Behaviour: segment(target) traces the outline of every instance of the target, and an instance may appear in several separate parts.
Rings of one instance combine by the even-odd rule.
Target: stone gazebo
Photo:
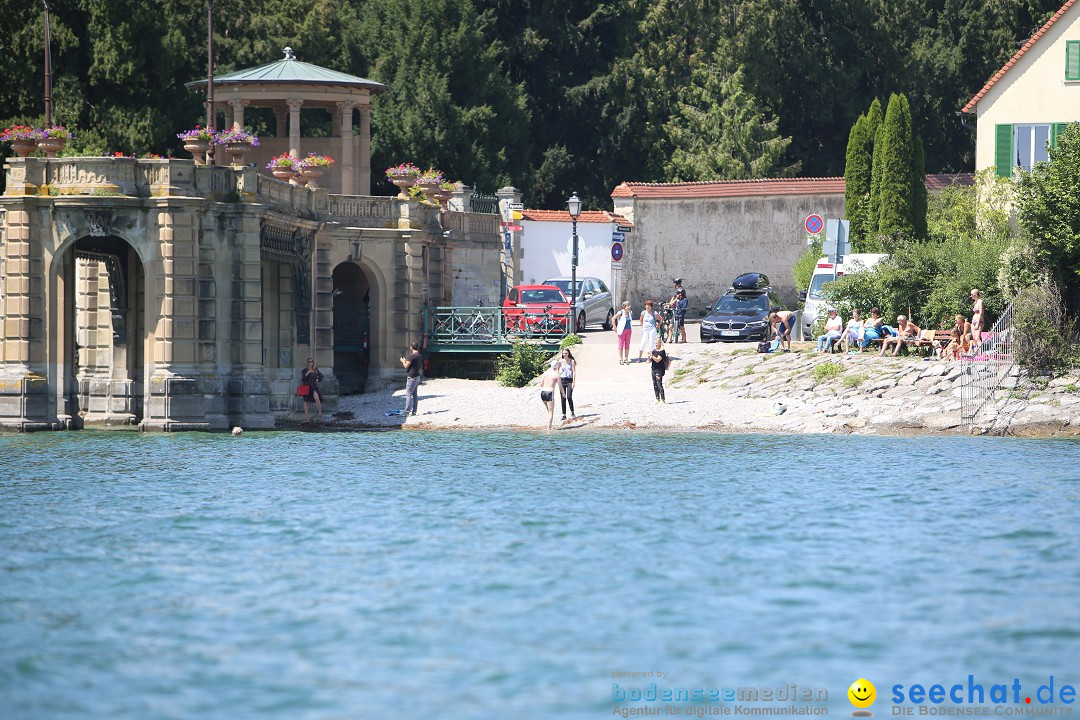
[[[332,70],[297,60],[291,48],[285,47],[285,58],[274,63],[228,73],[214,79],[215,112],[224,112],[227,127],[244,127],[245,108],[268,107],[273,109],[276,120],[276,131],[273,137],[260,137],[260,146],[251,150],[246,159],[261,168],[273,157],[286,152],[301,158],[312,152],[328,155],[335,160],[335,167],[318,182],[330,192],[348,195],[370,195],[370,126],[371,94],[386,92],[386,86],[374,81]],[[301,111],[310,109],[327,110],[332,120],[331,137],[301,137]],[[187,84],[205,91],[208,81],[204,79]],[[354,133],[354,111],[359,111],[359,133]]]

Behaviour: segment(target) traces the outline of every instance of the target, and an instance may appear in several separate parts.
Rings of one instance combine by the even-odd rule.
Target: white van
[[[823,290],[827,285],[838,277],[863,270],[870,269],[886,258],[887,254],[861,253],[863,254],[850,254],[844,257],[844,261],[836,267],[827,256],[818,260],[808,289],[803,298],[805,302],[802,314],[802,329],[804,338],[812,339],[812,328],[817,319],[819,312],[824,314],[827,308]]]

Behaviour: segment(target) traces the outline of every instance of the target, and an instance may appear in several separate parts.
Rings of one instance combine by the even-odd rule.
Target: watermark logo
[[[874,717],[874,713],[868,709],[874,702],[876,698],[876,689],[874,685],[864,678],[860,678],[850,686],[847,693],[850,702],[856,709],[849,714],[853,717]]]

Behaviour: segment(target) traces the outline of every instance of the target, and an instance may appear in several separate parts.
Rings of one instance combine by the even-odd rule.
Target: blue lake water
[[[554,434],[396,432],[353,434],[248,433],[244,437],[82,432],[0,436],[0,719],[72,718],[272,718],[603,718],[620,708],[612,693],[658,680],[613,678],[613,673],[661,669],[666,687],[802,686],[828,688],[830,716],[848,716],[847,686],[862,676],[878,685],[877,716],[886,716],[891,685],[966,682],[970,673],[983,683],[1080,683],[1080,443],[1068,441],[625,433]]]

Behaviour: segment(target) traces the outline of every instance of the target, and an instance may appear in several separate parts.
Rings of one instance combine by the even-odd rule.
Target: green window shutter
[[[1051,140],[1050,145],[1051,149],[1057,149],[1057,139],[1064,131],[1068,124],[1069,123],[1055,123],[1051,125]]]
[[[1074,40],[1066,42],[1066,64],[1065,81],[1080,81],[1080,40]]]
[[[1011,177],[1014,156],[1013,147],[1014,138],[1013,133],[1013,126],[1009,124],[1000,124],[995,126],[995,155],[996,175],[1002,177]]]

